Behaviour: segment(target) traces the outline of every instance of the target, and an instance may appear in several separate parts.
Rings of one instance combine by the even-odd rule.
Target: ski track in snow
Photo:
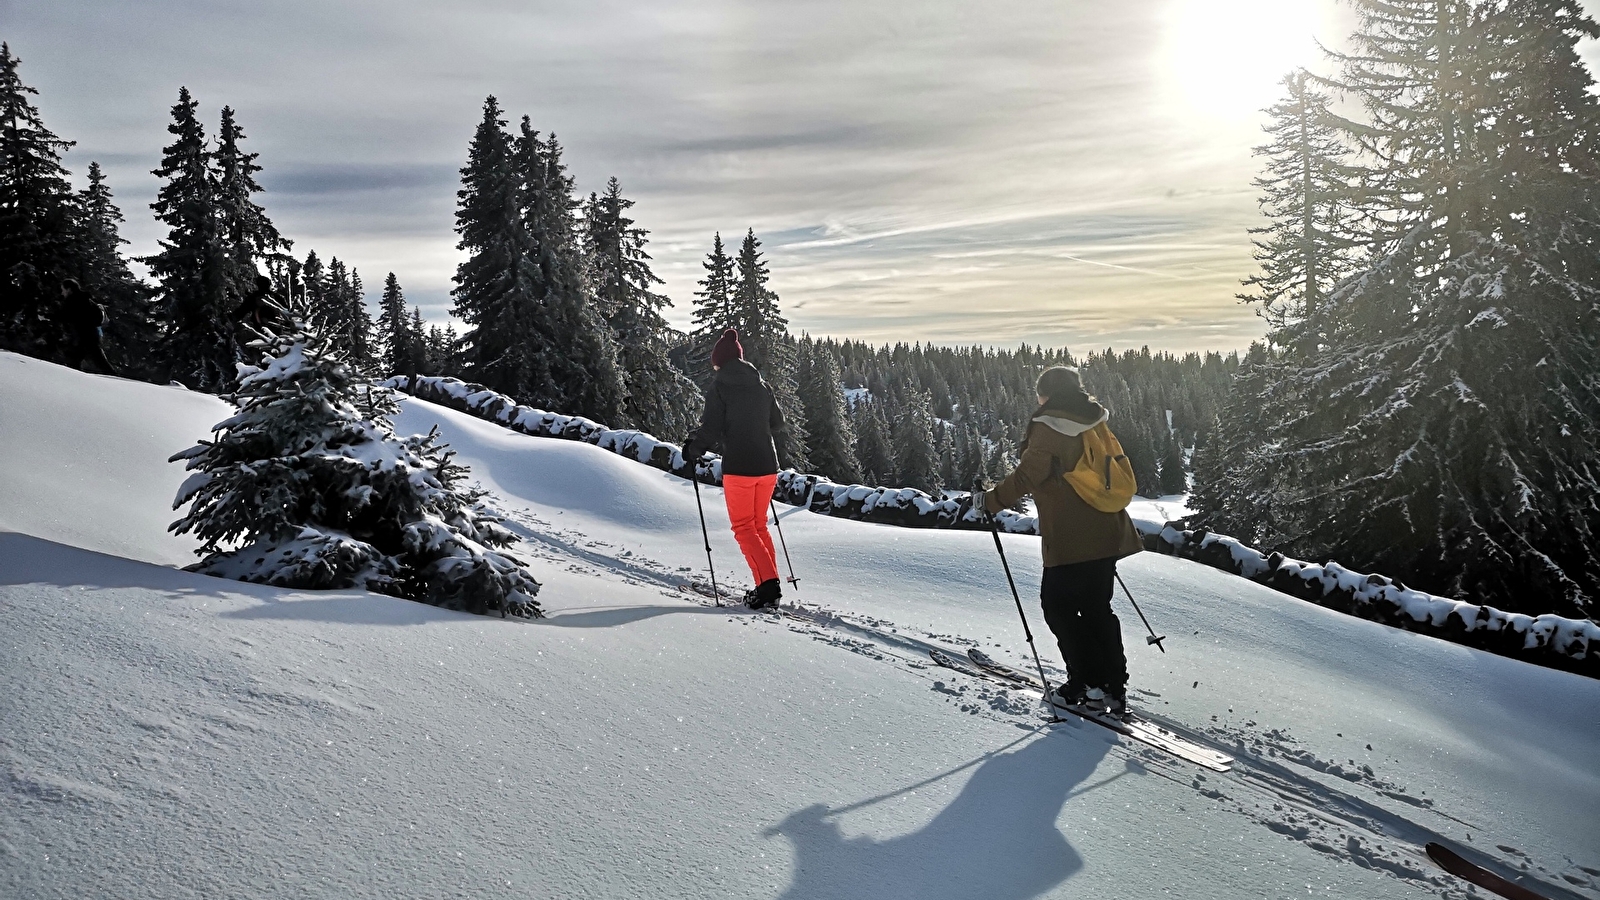
[[[1118,745],[1114,751],[1140,770],[1192,788],[1198,802],[1222,803],[1272,833],[1298,842],[1319,853],[1388,875],[1452,900],[1481,897],[1485,893],[1438,870],[1421,849],[1429,841],[1451,842],[1428,824],[1442,819],[1480,830],[1378,775],[1371,765],[1323,759],[1302,748],[1287,730],[1249,721],[1238,725],[1213,723],[1197,728],[1164,717],[1152,707],[1163,702],[1157,692],[1134,689],[1131,698],[1140,713],[1151,721],[1234,756],[1233,772],[1208,772],[1141,743],[1105,736]],[[928,661],[928,651],[938,649],[959,657],[964,649],[983,645],[960,635],[903,630],[890,620],[857,614],[848,615],[821,605],[805,605],[790,591],[781,617],[727,605],[730,622],[755,627],[782,627],[831,647],[900,667],[931,682],[930,689],[945,696],[958,712],[1013,724],[1020,728],[1073,727],[1096,731],[1100,726],[1075,720],[1050,727],[1041,722],[1042,699],[1036,689],[1004,687],[984,677],[970,677]],[[715,607],[711,598],[681,589],[701,574],[690,567],[673,568],[576,530],[560,528],[526,510],[501,505],[496,511],[525,542],[521,552],[593,576],[661,587],[663,596]],[[1552,871],[1504,845],[1501,849],[1522,864],[1515,875],[1536,877],[1552,895],[1584,900],[1600,897],[1600,873],[1574,864],[1563,873]],[[1048,664],[1045,670],[1054,682],[1066,673]]]

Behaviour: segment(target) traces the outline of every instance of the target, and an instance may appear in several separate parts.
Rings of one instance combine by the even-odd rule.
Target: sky
[[[1337,46],[1352,24],[1350,8],[1334,0],[1056,0],[1049,2],[662,0],[658,2],[471,0],[442,4],[403,0],[0,0],[0,38],[9,43],[49,128],[77,144],[66,161],[80,182],[90,160],[100,161],[128,219],[129,253],[151,253],[161,232],[147,210],[179,85],[192,91],[211,133],[222,105],[232,105],[263,168],[260,201],[297,251],[338,257],[359,270],[373,296],[390,270],[430,321],[445,322],[458,252],[453,227],[459,169],[486,96],[560,140],[580,192],[600,191],[617,176],[675,305],[668,319],[684,328],[714,232],[733,244],[754,228],[793,331],[873,341],[1013,345],[1023,341],[1073,349],[1235,350],[1262,336],[1262,320],[1235,296],[1253,269],[1249,228],[1260,224],[1252,150],[1285,71],[1323,64],[1315,41]]]

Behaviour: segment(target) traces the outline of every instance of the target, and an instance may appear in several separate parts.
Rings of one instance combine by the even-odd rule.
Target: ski
[[[1232,757],[1209,748],[1139,716],[1131,711],[1125,716],[1117,717],[1088,708],[1073,706],[1058,706],[1052,703],[1050,708],[1064,711],[1100,725],[1118,733],[1214,771],[1229,772],[1234,761]],[[1010,683],[1029,687],[1043,692],[1043,686],[1037,678],[999,662],[976,649],[968,651],[969,662],[983,672]]]
[[[757,615],[767,613],[808,622],[816,620],[816,616],[812,611],[799,606],[787,606],[781,605],[756,609],[750,608],[742,601],[725,592],[719,591],[720,596],[713,594],[710,587],[700,582],[691,582],[676,584],[678,591],[707,599],[717,601],[717,607],[732,612],[739,612]]]
[[[711,587],[703,582],[695,581],[676,584],[677,588],[681,591],[698,595],[707,599],[712,599],[722,605],[745,607],[743,601],[727,591],[719,588],[714,594]]]
[[[929,656],[936,664],[972,677],[983,678],[987,674],[982,671],[975,669],[938,649],[929,649]]]
[[[1470,883],[1512,900],[1549,900],[1545,896],[1506,879],[1468,860],[1446,847],[1436,842],[1430,842],[1424,847],[1430,859],[1446,871]]]

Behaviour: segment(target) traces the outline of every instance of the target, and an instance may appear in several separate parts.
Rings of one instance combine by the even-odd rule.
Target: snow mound
[[[198,541],[166,531],[173,518],[170,503],[185,479],[182,467],[168,464],[165,459],[211,431],[212,425],[233,415],[233,407],[216,397],[176,387],[162,387],[85,373],[16,354],[0,352],[0,453],[9,474],[0,478],[0,527],[69,545],[158,564],[183,565],[193,562]]]

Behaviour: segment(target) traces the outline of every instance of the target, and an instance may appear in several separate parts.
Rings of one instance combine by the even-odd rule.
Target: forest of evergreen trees
[[[248,342],[238,320],[263,272],[277,300],[295,299],[356,369],[368,375],[447,375],[482,384],[528,405],[680,440],[699,418],[711,344],[733,326],[791,423],[779,441],[783,465],[841,481],[957,492],[1007,471],[1034,404],[1033,379],[1049,364],[1081,365],[1088,386],[1107,406],[1145,494],[1188,491],[1202,523],[1267,549],[1384,572],[1424,589],[1523,611],[1593,616],[1600,591],[1600,139],[1600,106],[1575,44],[1600,32],[1574,0],[1354,0],[1361,25],[1335,76],[1289,75],[1260,153],[1263,226],[1255,230],[1259,272],[1244,283],[1268,323],[1267,339],[1240,355],[1100,351],[1072,357],[1065,349],[872,345],[791,332],[757,234],[748,228],[735,247],[712,235],[686,333],[670,327],[643,229],[616,179],[586,197],[578,194],[558,141],[522,117],[515,128],[492,96],[468,145],[455,218],[463,260],[452,289],[456,327],[427,324],[390,272],[372,309],[360,274],[334,257],[296,256],[258,203],[260,166],[231,107],[209,139],[186,89],[174,104],[153,213],[167,230],[140,279],[121,252],[121,214],[96,163],[76,191],[61,160],[72,144],[46,129],[9,47],[0,44],[0,347],[72,364],[60,286],[74,278],[107,310],[106,353],[120,374],[226,393]]]

